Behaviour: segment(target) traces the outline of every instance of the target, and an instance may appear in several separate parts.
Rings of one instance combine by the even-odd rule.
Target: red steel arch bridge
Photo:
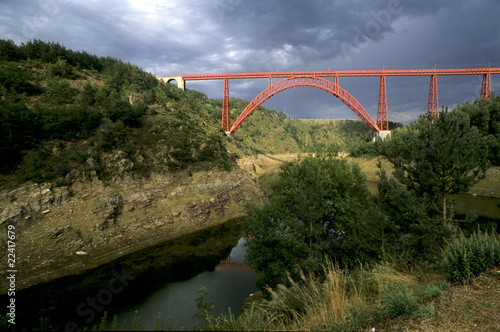
[[[427,114],[434,116],[439,116],[438,101],[438,93],[437,76],[467,75],[482,75],[481,98],[489,98],[491,94],[491,74],[500,74],[500,69],[487,66],[483,68],[441,69],[434,68],[430,69],[395,70],[349,70],[307,71],[261,72],[235,73],[204,74],[173,76],[163,76],[158,78],[168,83],[175,80],[180,88],[185,89],[185,81],[216,80],[224,80],[222,115],[222,128],[228,135],[232,135],[240,126],[257,108],[274,95],[285,90],[297,87],[311,87],[323,90],[335,96],[343,102],[369,127],[372,132],[379,134],[389,130],[388,123],[386,76],[430,76],[430,83],[427,110]],[[362,105],[349,93],[339,85],[339,77],[380,77],[377,116],[376,121],[372,118]],[[251,101],[232,125],[230,119],[229,94],[229,79],[269,79],[269,86]],[[282,79],[274,83],[273,79]],[[325,79],[333,77],[333,81]]]

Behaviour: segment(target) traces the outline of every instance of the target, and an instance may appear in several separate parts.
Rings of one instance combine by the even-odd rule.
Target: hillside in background
[[[154,171],[173,171],[186,168],[192,171],[216,167],[229,170],[238,156],[262,153],[306,152],[336,144],[344,148],[359,139],[370,141],[371,133],[361,121],[305,121],[288,119],[284,114],[261,107],[237,131],[235,140],[228,139],[221,129],[222,100],[208,99],[205,94],[192,90],[183,91],[172,85],[159,82],[156,77],[129,63],[108,57],[99,57],[83,52],[69,50],[57,43],[50,43],[34,40],[18,46],[11,41],[0,40],[0,171],[4,174],[2,184],[14,185],[23,181],[42,182],[49,181],[62,185],[94,173],[104,182],[128,172],[140,176],[146,176]],[[230,102],[233,122],[249,102],[233,98]]]

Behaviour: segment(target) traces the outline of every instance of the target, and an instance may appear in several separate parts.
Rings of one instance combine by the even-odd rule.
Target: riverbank
[[[261,204],[266,198],[265,192],[255,177],[238,167],[234,167],[230,172],[217,169],[192,173],[185,171],[175,173],[153,174],[148,178],[134,179],[131,175],[116,179],[106,186],[95,177],[77,182],[65,187],[56,187],[52,184],[28,184],[13,190],[1,190],[0,197],[1,224],[14,226],[16,233],[16,268],[18,272],[16,291],[66,276],[79,274],[135,252],[201,229],[205,229],[245,215],[244,204],[248,199]],[[8,290],[6,271],[1,271],[0,294],[5,294]]]

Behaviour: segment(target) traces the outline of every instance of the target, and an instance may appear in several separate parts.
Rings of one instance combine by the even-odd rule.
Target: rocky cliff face
[[[0,221],[4,233],[7,225],[14,225],[16,234],[16,268],[18,272],[17,290],[67,275],[75,274],[96,267],[133,252],[197,230],[216,225],[245,215],[244,203],[249,200],[260,203],[266,199],[264,191],[254,176],[236,166],[230,172],[214,169],[191,174],[184,170],[176,173],[151,174],[149,178],[134,179],[132,175],[125,175],[106,186],[94,176],[88,180],[76,181],[65,187],[56,187],[50,183],[24,185],[14,190],[0,190]],[[7,293],[6,271],[1,271],[0,294]],[[6,241],[1,241],[2,253],[6,248]]]

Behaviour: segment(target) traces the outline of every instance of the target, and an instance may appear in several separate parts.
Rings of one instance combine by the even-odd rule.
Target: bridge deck
[[[305,76],[328,77],[367,77],[394,76],[427,76],[436,75],[440,76],[459,75],[474,75],[495,74],[500,74],[500,68],[464,68],[462,69],[426,69],[404,70],[342,70],[336,71],[332,70],[326,71],[306,71],[262,72],[234,73],[204,74],[186,75],[182,75],[183,80],[190,81],[203,80],[240,79],[273,78],[285,78]]]

